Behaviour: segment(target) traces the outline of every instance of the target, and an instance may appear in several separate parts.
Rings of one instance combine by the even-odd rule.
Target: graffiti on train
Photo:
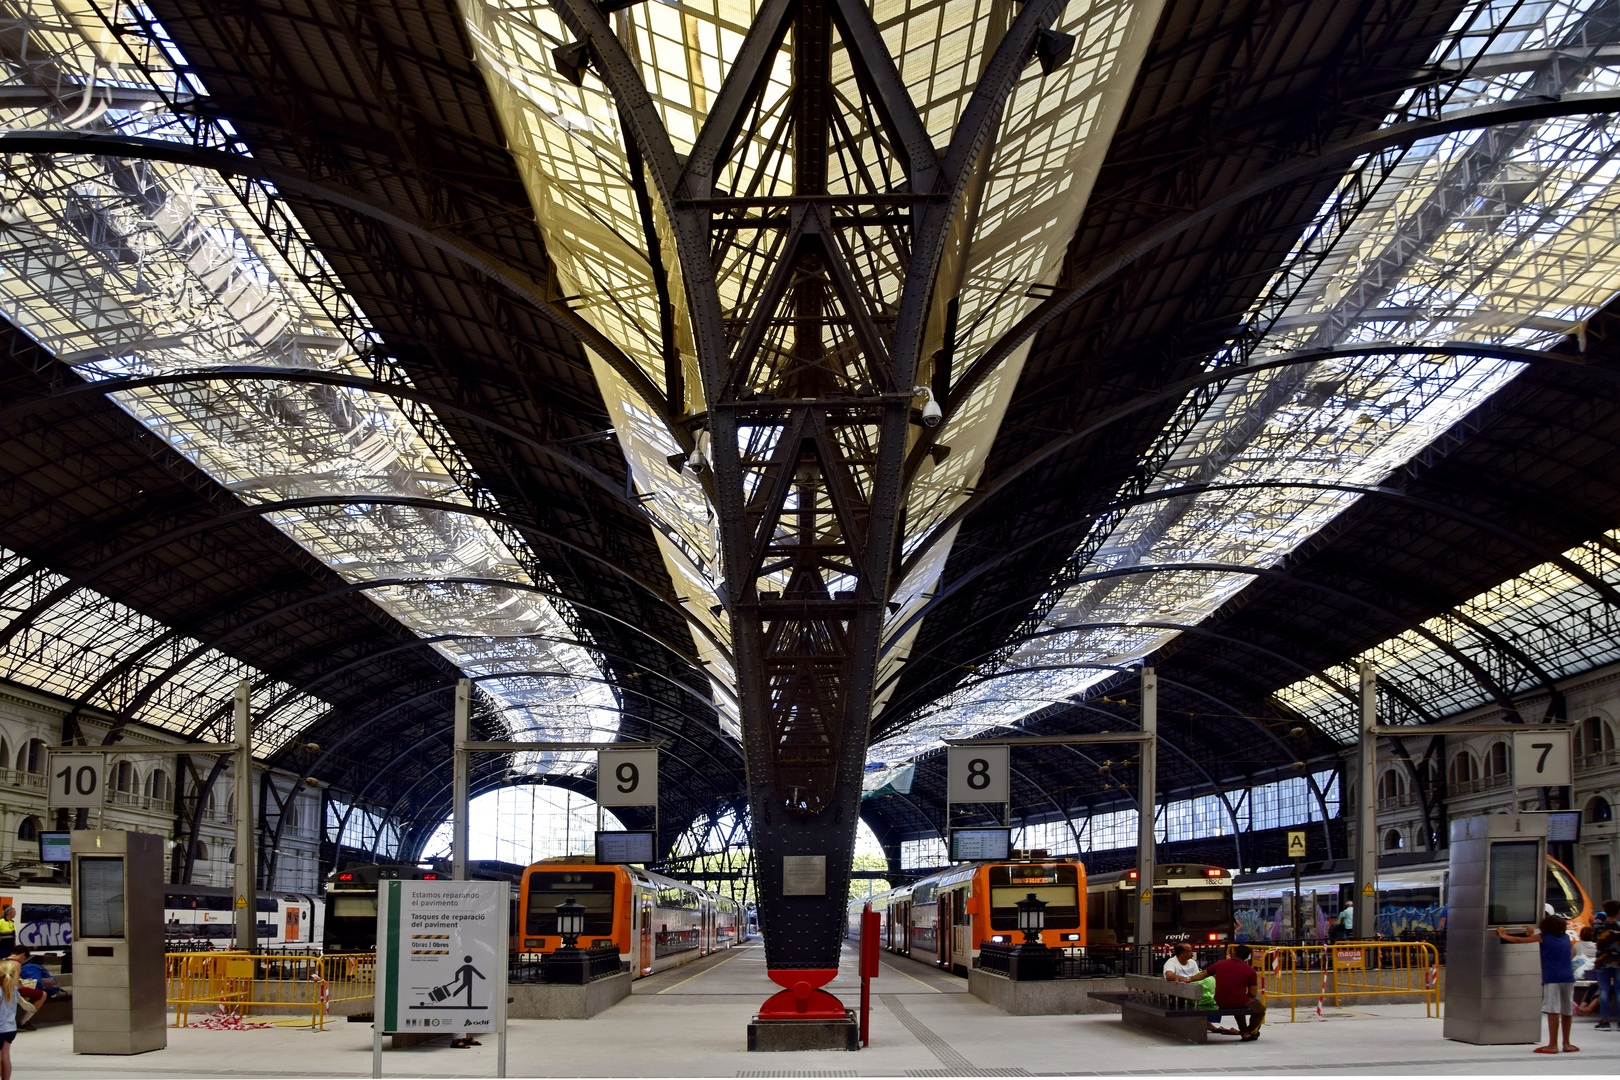
[[[63,947],[71,945],[71,907],[65,904],[36,904],[24,903],[21,907],[21,916],[18,922],[16,938],[17,943],[30,948]]]

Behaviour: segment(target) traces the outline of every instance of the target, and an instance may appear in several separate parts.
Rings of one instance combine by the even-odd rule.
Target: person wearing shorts
[[[1538,931],[1527,927],[1520,935],[1512,935],[1499,926],[1496,932],[1501,940],[1511,943],[1539,943],[1543,991],[1542,1012],[1547,1016],[1548,1044],[1534,1049],[1536,1053],[1559,1054],[1559,1029],[1562,1028],[1562,1052],[1569,1053],[1580,1051],[1570,1040],[1574,1009],[1574,944],[1567,934],[1567,922],[1556,915],[1547,915],[1539,923]]]

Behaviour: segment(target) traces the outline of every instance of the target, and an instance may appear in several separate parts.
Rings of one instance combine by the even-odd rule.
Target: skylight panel
[[[1290,298],[1278,291],[1300,282],[1300,265],[1281,269],[1251,318],[1263,335],[1256,360],[1291,351],[1394,339],[1406,343],[1465,341],[1536,347],[1559,341],[1614,295],[1620,280],[1619,186],[1615,181],[1620,124],[1578,117],[1420,142],[1399,158],[1361,211],[1344,224],[1349,180],[1330,198],[1292,258],[1297,265],[1318,250],[1328,254]],[[1177,445],[1166,445],[1150,491],[1186,485],[1252,485],[1135,505],[1087,541],[1092,553],[1082,575],[1109,568],[1219,561],[1259,569],[1270,567],[1358,499],[1355,491],[1311,490],[1311,482],[1357,487],[1374,484],[1508,382],[1522,366],[1497,360],[1406,355],[1323,362],[1233,378]],[[1046,631],[1097,623],[1200,622],[1254,579],[1250,572],[1170,569],[1097,580],[1068,588],[1041,623]],[[1467,80],[1442,106],[1443,112],[1540,93],[1527,56],[1513,68],[1508,57],[1565,43],[1595,6],[1589,3],[1530,5],[1546,12],[1523,25],[1506,25],[1491,4],[1476,4],[1458,18],[1458,31],[1437,50],[1437,64],[1491,58],[1507,75],[1481,61],[1482,78]],[[1029,680],[1015,672],[1076,654],[1113,664],[1138,660],[1176,635],[1174,629],[1145,634],[1104,628],[1044,636],[1015,648],[993,666],[1021,684]],[[1003,723],[1005,707],[992,680],[953,697],[949,707],[971,727],[981,713]],[[1612,87],[1612,69],[1559,62],[1562,92]],[[1078,694],[1110,673],[1076,668],[1054,695]],[[1233,346],[1215,358],[1212,368],[1242,360]]]
[[[0,177],[0,203],[9,209],[9,226],[0,239],[0,311],[90,380],[251,364],[404,379],[388,360],[375,359],[375,335],[266,185],[226,180],[203,169],[165,163],[88,157],[22,155]],[[483,577],[534,585],[522,539],[469,512],[366,502],[366,497],[431,499],[472,508],[478,480],[445,437],[431,447],[418,426],[438,424],[429,411],[365,392],[282,382],[237,380],[152,387],[112,395],[116,402],[246,503],[270,506],[293,498],[330,497],[327,507],[266,510],[268,519],[351,582],[404,578]],[[192,139],[197,122],[172,111],[185,87],[162,49],[127,25],[114,38],[91,3],[35,4],[30,9],[30,64],[5,64],[6,80],[40,92],[0,99],[5,124]],[[515,606],[504,589],[393,587],[364,594],[424,635],[446,626],[556,636],[564,617],[540,594],[527,591]],[[35,85],[47,57],[85,87],[79,102],[104,101],[106,108],[80,108],[58,83]],[[587,677],[601,673],[584,648],[559,645],[549,651],[551,666]],[[273,221],[280,248],[266,234],[260,220]],[[456,649],[441,643],[439,650],[456,661]],[[624,284],[608,280],[604,294]]]

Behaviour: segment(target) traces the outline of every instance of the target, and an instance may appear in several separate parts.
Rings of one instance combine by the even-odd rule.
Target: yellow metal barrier
[[[231,952],[166,953],[166,1003],[177,1010],[176,1027],[190,1026],[193,1010],[239,1016],[266,1009],[310,1013],[309,1026],[314,1030],[323,1030],[329,1011],[335,1003],[373,999],[375,982],[375,954],[320,956],[251,955]]]
[[[1302,1001],[1313,1013],[1319,1003],[1329,1002],[1338,1007],[1342,998],[1417,997],[1425,1004],[1426,1016],[1440,1017],[1439,960],[1436,946],[1425,942],[1346,941],[1320,945],[1270,947],[1255,947],[1253,962],[1261,977],[1262,997],[1270,1008],[1286,1000],[1292,1022]]]

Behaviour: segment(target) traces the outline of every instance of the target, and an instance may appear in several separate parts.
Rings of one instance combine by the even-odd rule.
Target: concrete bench
[[[1091,992],[1089,997],[1120,1006],[1123,1023],[1171,1035],[1185,1042],[1206,1043],[1209,1023],[1218,1015],[1248,1016],[1251,1012],[1247,1007],[1207,1010],[1196,1008],[1202,993],[1197,986],[1147,976],[1125,975],[1126,990]]]

